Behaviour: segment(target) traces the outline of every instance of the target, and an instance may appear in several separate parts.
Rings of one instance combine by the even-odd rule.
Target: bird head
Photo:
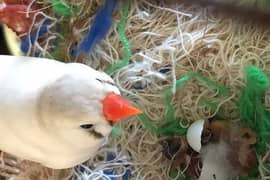
[[[67,73],[50,84],[42,90],[40,97],[39,108],[40,116],[42,119],[43,127],[58,133],[59,133],[62,128],[64,136],[69,136],[72,130],[78,132],[77,137],[81,137],[78,134],[87,132],[88,136],[101,138],[107,136],[111,131],[113,124],[127,117],[141,113],[141,111],[133,106],[121,96],[119,91],[111,77],[104,73],[95,70],[85,65],[77,63],[68,64]]]

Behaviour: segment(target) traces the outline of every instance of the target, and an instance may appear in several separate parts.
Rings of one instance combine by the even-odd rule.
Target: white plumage
[[[228,159],[229,149],[228,145],[224,142],[221,139],[221,141],[215,144],[210,144],[203,148],[202,151],[203,166],[201,172],[199,179],[200,180],[229,180],[235,174],[232,174],[233,170],[233,169]]]
[[[107,93],[113,92],[120,95],[118,88],[113,85],[113,81],[109,76],[104,73],[96,71],[85,65],[77,63],[70,63],[68,64],[48,59],[8,56],[0,55],[0,150],[14,155],[20,158],[38,162],[48,167],[57,169],[68,168],[83,162],[95,154],[103,140],[110,132],[112,127],[108,121],[106,121],[102,113],[102,105],[100,103]],[[80,125],[86,125],[83,129]]]

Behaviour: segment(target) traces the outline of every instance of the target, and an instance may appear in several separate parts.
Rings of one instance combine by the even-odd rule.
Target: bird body
[[[85,65],[77,63],[71,63],[67,64],[53,60],[37,58],[8,56],[1,56],[0,65],[0,139],[0,150],[16,156],[20,158],[38,162],[50,168],[59,169],[68,168],[83,162],[95,154],[106,136],[110,133],[112,126],[104,117],[101,102],[108,93],[120,94],[118,88],[113,84],[113,80],[106,74],[95,70]]]

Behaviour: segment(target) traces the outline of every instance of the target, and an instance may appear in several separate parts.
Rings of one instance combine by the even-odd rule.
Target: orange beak
[[[110,93],[104,98],[102,102],[103,108],[103,113],[106,119],[114,123],[121,120],[121,119],[134,115],[143,113],[142,112],[142,111],[132,106],[129,102],[119,95],[118,95],[114,93]]]

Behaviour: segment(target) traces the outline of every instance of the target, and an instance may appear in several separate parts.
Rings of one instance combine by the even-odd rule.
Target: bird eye
[[[102,80],[97,78],[95,79],[101,83],[105,83],[106,85],[106,83],[111,85],[114,86],[116,85],[112,82],[108,80]]]
[[[100,132],[95,131],[94,127],[93,129],[94,125],[92,124],[84,124],[79,126],[81,127],[81,128],[86,130],[86,133],[87,131],[90,135],[94,136],[94,137],[99,139],[104,137],[103,134],[99,133]]]
[[[93,125],[91,124],[84,124],[79,126],[84,129],[89,129],[93,127]]]

